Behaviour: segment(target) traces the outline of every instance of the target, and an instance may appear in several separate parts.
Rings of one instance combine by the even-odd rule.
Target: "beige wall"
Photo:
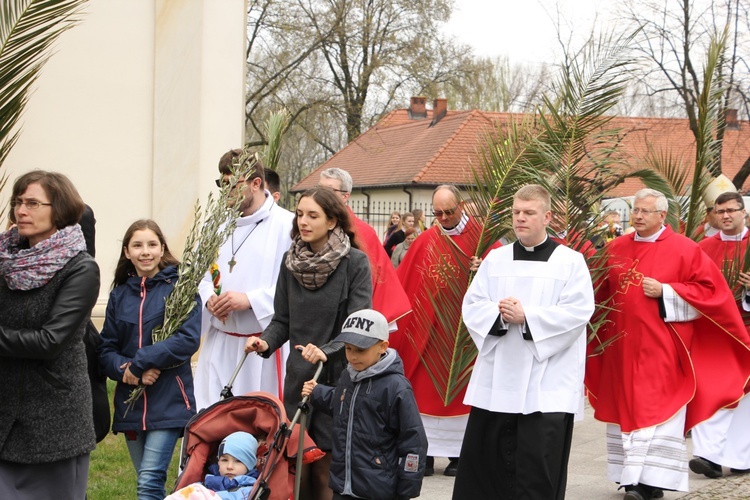
[[[246,39],[246,0],[92,0],[87,4],[81,24],[63,35],[43,71],[22,119],[23,133],[3,167],[10,181],[34,167],[68,174],[97,217],[97,260],[101,268],[102,284],[96,314],[102,314],[124,232],[129,224],[139,218],[153,218],[160,224],[175,255],[181,255],[183,241],[192,222],[195,199],[204,201],[217,175],[216,164],[221,153],[241,145],[244,134],[244,55]],[[7,205],[8,185],[0,201]]]

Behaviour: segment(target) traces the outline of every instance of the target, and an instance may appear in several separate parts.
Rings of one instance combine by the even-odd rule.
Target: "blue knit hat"
[[[239,431],[231,434],[224,439],[219,446],[218,451],[218,458],[225,454],[229,454],[238,460],[250,470],[256,467],[256,454],[258,446],[258,442],[254,436],[246,432]]]

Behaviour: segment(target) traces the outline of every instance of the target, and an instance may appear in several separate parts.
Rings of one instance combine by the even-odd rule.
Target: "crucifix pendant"
[[[229,271],[231,274],[236,263],[235,259],[233,254],[232,257],[230,261],[228,263],[229,267]]]

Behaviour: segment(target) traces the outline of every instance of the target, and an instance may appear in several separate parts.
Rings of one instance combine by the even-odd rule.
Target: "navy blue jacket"
[[[107,306],[105,321],[101,332],[102,342],[97,351],[102,369],[108,377],[118,382],[115,390],[113,432],[140,431],[183,427],[195,412],[192,371],[190,361],[200,344],[201,314],[200,298],[196,296],[196,305],[183,325],[168,339],[152,344],[152,330],[163,323],[166,299],[173,289],[178,277],[177,267],[171,265],[150,278],[134,276],[112,290]],[[121,382],[125,370],[121,366],[129,361],[132,374],[140,378],[146,369],[159,368],[161,373],[154,385],[147,386],[144,393],[130,410],[125,402],[135,387]]]
[[[330,487],[338,493],[371,500],[411,498],[419,496],[426,463],[427,439],[411,385],[404,375],[402,361],[395,350],[388,349],[387,354],[374,365],[361,372],[356,372],[349,366],[342,374],[336,387],[317,385],[311,395],[312,406],[333,416],[334,424]]]

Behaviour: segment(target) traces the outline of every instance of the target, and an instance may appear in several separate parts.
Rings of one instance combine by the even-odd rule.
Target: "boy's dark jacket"
[[[101,334],[102,342],[98,349],[100,364],[103,371],[109,378],[118,381],[114,397],[115,414],[112,429],[116,432],[178,428],[183,428],[196,411],[193,390],[193,379],[190,360],[199,347],[201,326],[200,299],[196,298],[196,304],[186,320],[173,335],[163,341],[152,344],[152,330],[163,323],[166,297],[171,293],[177,281],[178,274],[177,267],[169,266],[151,278],[143,279],[135,275],[112,290],[107,307],[105,321]],[[130,370],[139,379],[146,369],[159,368],[161,373],[155,383],[147,388],[130,410],[125,402],[135,387],[122,383],[123,370],[119,366],[131,361]]]
[[[411,385],[404,375],[402,362],[395,350],[388,349],[387,354],[374,365],[359,373],[349,367],[342,373],[337,387],[315,386],[311,400],[314,408],[332,414],[334,421],[334,436],[330,474],[330,486],[335,492],[374,500],[419,497],[425,467],[427,440]]]

